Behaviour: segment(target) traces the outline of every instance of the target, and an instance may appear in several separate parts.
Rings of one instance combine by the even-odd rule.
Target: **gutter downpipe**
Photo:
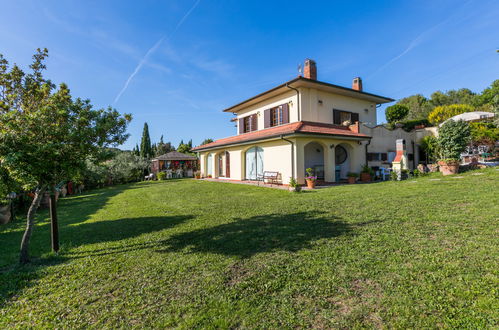
[[[281,134],[280,138],[285,141],[289,142],[291,145],[291,156],[292,174],[292,178],[295,179],[295,174],[294,151],[294,142],[288,139],[284,138],[283,134],[282,136]]]
[[[289,86],[288,82],[287,84],[286,82],[286,87],[291,89],[295,91],[297,94],[297,103],[298,117],[298,121],[301,121],[300,116],[301,118],[300,103],[300,97],[299,90],[293,87]]]
[[[365,163],[367,167],[368,165],[368,147],[370,144],[371,143],[371,139],[369,139],[365,146]]]

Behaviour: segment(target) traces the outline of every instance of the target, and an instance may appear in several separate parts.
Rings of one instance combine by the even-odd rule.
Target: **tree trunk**
[[[42,198],[46,189],[46,186],[42,186],[35,191],[35,196],[31,204],[27,214],[27,223],[25,232],[22,239],[20,253],[20,263],[25,264],[29,262],[29,244],[35,222],[35,218],[36,212],[40,204]]]
[[[51,186],[50,197],[50,206],[51,228],[51,236],[52,250],[57,253],[59,250],[59,241],[58,220],[57,216],[56,195],[56,191],[55,186]]]

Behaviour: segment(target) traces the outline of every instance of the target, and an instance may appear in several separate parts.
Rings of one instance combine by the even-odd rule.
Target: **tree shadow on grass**
[[[162,243],[167,246],[162,252],[179,251],[186,249],[191,252],[207,252],[239,257],[248,258],[256,254],[264,252],[289,251],[294,252],[311,247],[314,242],[321,239],[337,237],[352,232],[352,226],[333,216],[318,212],[300,212],[291,214],[275,214],[256,216],[247,219],[237,218],[232,222],[209,228],[201,229],[175,235]],[[356,223],[355,227],[360,226]]]
[[[171,228],[192,218],[192,216],[167,216],[163,217],[132,218],[109,221],[101,221],[84,223],[74,226],[64,226],[60,228],[60,236],[64,237],[64,241],[70,243],[71,247],[76,247],[89,244],[118,241],[137,237],[143,234],[156,232],[166,229]],[[87,251],[64,251],[59,255],[41,259],[35,259],[28,265],[22,266],[18,265],[0,270],[0,309],[10,299],[24,289],[32,285],[34,281],[41,278],[45,272],[41,271],[46,267],[56,265],[76,258],[92,256],[99,256],[136,250],[151,247],[159,242],[144,242],[142,243],[125,244],[119,247],[104,247],[96,249],[91,248]]]

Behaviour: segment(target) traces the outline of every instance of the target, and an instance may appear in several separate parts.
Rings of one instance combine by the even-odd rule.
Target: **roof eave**
[[[379,104],[389,103],[395,101],[394,99],[370,93],[362,91],[358,91],[350,88],[328,83],[316,80],[308,79],[300,76],[268,90],[258,94],[237,104],[221,111],[226,112],[231,112],[235,113],[243,109],[237,109],[252,101],[262,98],[261,102],[265,100],[263,97],[269,94],[297,83],[300,82],[315,84],[318,84],[325,87],[333,88],[337,89],[357,95],[364,99],[368,98],[371,101],[375,102]],[[294,87],[300,87],[298,86],[291,86]]]

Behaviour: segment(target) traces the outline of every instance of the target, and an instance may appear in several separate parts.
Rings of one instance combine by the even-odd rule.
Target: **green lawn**
[[[108,188],[61,200],[59,209],[62,250],[59,256],[50,254],[48,213],[42,212],[32,240],[33,264],[25,267],[15,266],[24,223],[19,222],[0,227],[0,327],[127,327],[218,327],[225,328],[366,327],[427,328],[444,327],[479,328],[499,326],[499,240],[499,171],[494,168],[461,174],[463,178],[443,177],[437,174],[415,180],[364,185],[348,185],[295,194],[288,191],[233,184],[186,180],[141,183]]]

